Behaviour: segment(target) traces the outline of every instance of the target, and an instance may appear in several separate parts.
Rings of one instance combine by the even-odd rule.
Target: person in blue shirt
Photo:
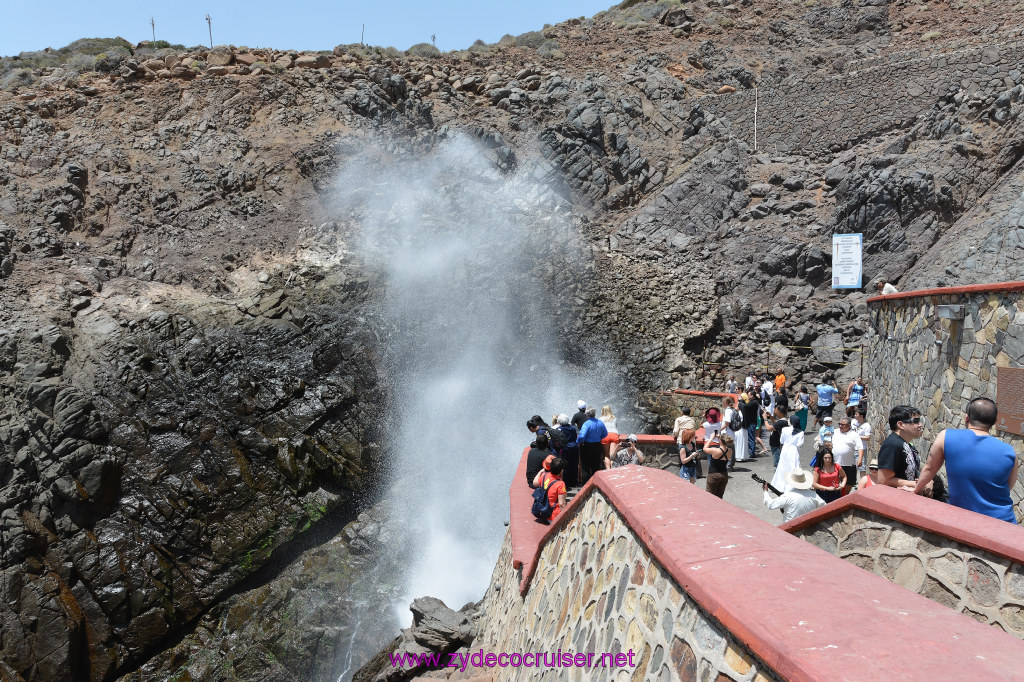
[[[866,387],[863,378],[859,377],[851,382],[847,390],[846,400],[847,410],[847,416],[852,419],[855,415],[856,409],[860,404],[865,395]]]
[[[914,487],[905,486],[918,494],[923,494],[944,462],[948,480],[949,502],[956,506],[1012,523],[1017,524],[1010,492],[1017,480],[1019,464],[1015,450],[1007,443],[989,434],[996,421],[998,412],[995,402],[985,396],[971,400],[966,409],[965,429],[945,429],[939,433],[930,450],[928,459]]]
[[[833,413],[835,398],[839,393],[833,377],[829,376],[824,378],[823,382],[816,387],[818,399],[818,403],[815,422],[815,427],[822,422],[825,416],[831,417]]]
[[[608,434],[605,424],[596,417],[596,409],[589,406],[586,410],[587,420],[580,429],[579,436],[576,442],[580,449],[580,461],[582,472],[581,484],[585,484],[593,474],[602,469],[604,464],[604,448],[601,442]]]

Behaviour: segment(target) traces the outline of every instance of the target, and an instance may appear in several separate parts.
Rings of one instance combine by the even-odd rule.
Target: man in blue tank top
[[[933,478],[944,462],[947,473],[950,504],[1016,524],[1010,491],[1017,480],[1018,462],[1012,446],[988,434],[997,419],[997,406],[990,398],[978,397],[967,405],[965,429],[946,429],[939,433],[931,448],[928,460],[914,488],[914,493],[920,493]]]

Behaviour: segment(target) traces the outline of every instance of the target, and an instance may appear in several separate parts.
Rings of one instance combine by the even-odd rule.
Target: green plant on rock
[[[96,56],[95,67],[96,71],[103,73],[108,73],[114,71],[126,59],[131,56],[131,52],[125,48],[115,46],[108,51],[100,53]]]
[[[16,68],[5,75],[0,83],[0,87],[5,90],[10,91],[14,91],[21,87],[27,87],[32,85],[36,79],[31,69],[25,68]]]
[[[94,56],[112,49],[123,49],[130,53],[132,52],[132,44],[123,38],[118,37],[116,38],[85,38],[77,40],[58,50],[58,52],[64,52],[70,54],[77,53],[94,55]]]
[[[270,533],[260,540],[256,546],[249,549],[243,557],[238,567],[244,572],[248,573],[254,568],[257,559],[261,558],[261,555],[265,553],[269,556],[270,551],[273,547],[275,531],[271,531]]]
[[[424,58],[440,57],[442,52],[435,46],[429,43],[417,43],[411,47],[405,52],[410,56]]]
[[[548,40],[541,31],[529,31],[531,32],[523,33],[515,38],[515,43],[517,47],[538,48]]]
[[[565,57],[564,53],[559,48],[558,42],[553,40],[548,40],[537,49],[538,55],[542,57],[556,59],[560,59]]]
[[[96,60],[93,56],[85,54],[75,54],[62,67],[70,74],[76,75],[85,72],[94,70]]]

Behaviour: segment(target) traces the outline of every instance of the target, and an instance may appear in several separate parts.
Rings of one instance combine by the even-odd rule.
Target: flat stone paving
[[[764,505],[762,487],[751,478],[752,472],[770,482],[775,473],[771,453],[768,451],[752,460],[736,464],[735,469],[731,473],[724,497],[725,501],[729,502],[759,518],[775,525],[782,524],[782,513],[778,510],[770,510]],[[812,429],[809,423],[801,451],[800,464],[806,468],[814,453],[813,441],[818,429]],[[767,446],[769,433],[764,431],[762,439]],[[700,479],[696,485],[703,487],[706,479]]]

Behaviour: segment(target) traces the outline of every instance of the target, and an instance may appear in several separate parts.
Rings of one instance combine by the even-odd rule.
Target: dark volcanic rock
[[[307,303],[305,309],[270,289],[244,314],[225,306],[153,312],[142,318],[117,320],[100,311],[76,324],[10,333],[3,342],[4,356],[22,370],[2,377],[5,393],[12,396],[0,418],[0,441],[12,464],[0,473],[0,530],[4,539],[0,579],[19,586],[20,598],[0,604],[4,646],[10,651],[48,651],[47,667],[34,668],[47,679],[103,678],[146,655],[156,643],[218,601],[227,589],[266,562],[272,552],[329,510],[351,502],[366,471],[374,469],[374,419],[364,407],[374,401],[378,372],[367,359],[368,325],[352,325],[347,316]],[[31,670],[31,658],[14,658],[17,669]],[[292,323],[283,319],[307,318],[307,332]],[[81,650],[84,631],[89,631],[90,655]]]

